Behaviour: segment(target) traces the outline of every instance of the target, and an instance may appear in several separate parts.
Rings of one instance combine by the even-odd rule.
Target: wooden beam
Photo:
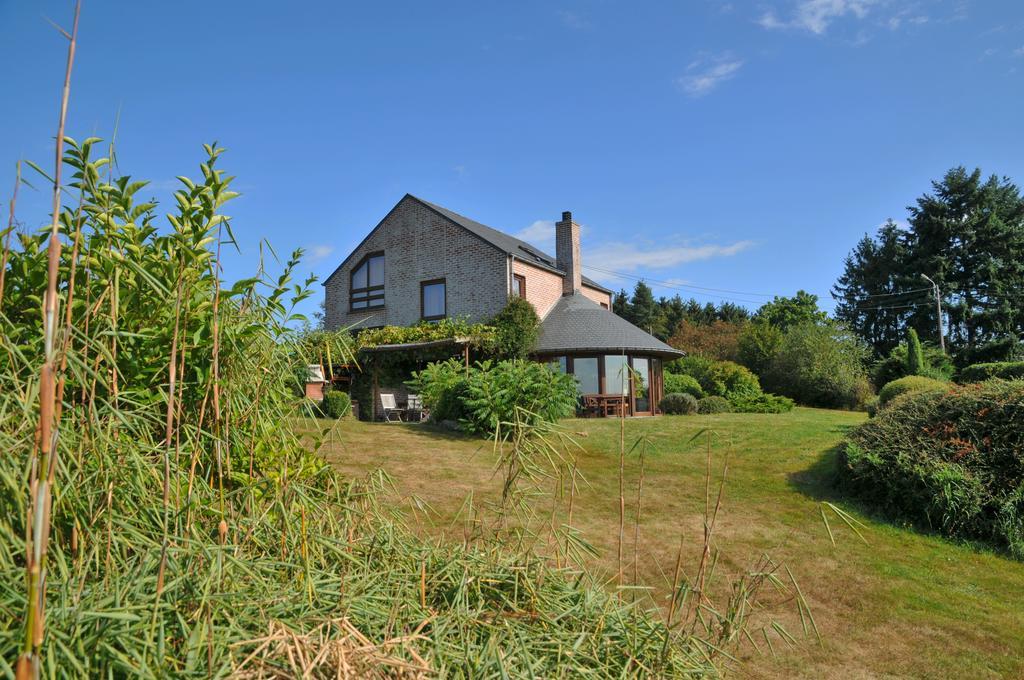
[[[370,410],[371,422],[376,422],[376,405],[378,398],[379,387],[378,374],[378,368],[375,361],[372,370],[373,377],[372,382],[372,389]]]

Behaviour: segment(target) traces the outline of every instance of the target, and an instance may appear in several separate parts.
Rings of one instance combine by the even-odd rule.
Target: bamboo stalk
[[[622,587],[624,574],[623,565],[625,510],[624,464],[625,454],[625,399],[620,409],[619,426],[619,458],[618,479],[619,501],[619,518],[617,552],[617,585]],[[620,391],[624,391],[626,377],[623,373]],[[621,370],[625,371],[625,359],[623,356],[624,364]]]
[[[645,439],[641,444],[639,465],[640,463],[640,469],[637,490],[636,514],[634,528],[634,557],[633,584],[639,587],[639,557],[640,535],[640,525],[642,509],[642,497],[645,468],[645,456],[647,444]]]
[[[10,244],[15,225],[15,210],[19,188],[21,181],[21,161],[16,162],[16,177],[15,184],[11,199],[9,203],[9,217],[7,230],[4,239],[2,258],[0,261],[0,309],[2,309],[3,303],[3,295],[5,287],[6,268],[10,252]]]
[[[57,288],[61,246],[59,231],[64,130],[66,121],[81,4],[79,0],[75,6],[72,32],[68,35],[69,45],[55,146],[55,168],[52,198],[52,218],[48,248],[47,288],[44,300],[44,363],[40,370],[38,444],[38,458],[33,468],[32,488],[34,495],[30,502],[30,520],[32,535],[26,547],[26,567],[28,582],[28,595],[25,638],[21,655],[17,661],[17,679],[39,678],[41,670],[41,652],[45,631],[46,563],[49,533],[52,486],[56,468],[56,445],[57,430],[54,418],[56,391],[55,379],[56,365],[55,337],[58,311]]]

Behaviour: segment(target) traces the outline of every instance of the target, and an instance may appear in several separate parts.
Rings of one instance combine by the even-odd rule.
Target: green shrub
[[[883,407],[897,397],[911,392],[932,391],[943,391],[949,387],[948,383],[922,376],[907,376],[886,384],[880,391],[878,397],[878,406]]]
[[[876,362],[871,370],[871,380],[876,387],[880,387],[892,381],[908,375],[908,347],[906,343],[902,343],[894,348],[887,357]],[[924,366],[919,374],[941,380],[949,380],[955,372],[955,367],[951,359],[939,348],[930,344],[922,344]]]
[[[875,396],[868,401],[864,406],[865,411],[867,412],[868,416],[872,418],[876,415],[879,408],[879,400],[877,396]]]
[[[689,394],[699,399],[704,396],[704,392],[699,382],[692,375],[681,374],[665,373],[663,378],[664,384],[664,391],[666,394],[679,393]]]
[[[709,396],[698,400],[697,407],[698,413],[707,414],[726,413],[732,411],[733,408],[729,401],[723,397],[717,396]]]
[[[1024,381],[992,380],[983,383],[938,390],[913,392],[893,402],[850,435],[840,455],[838,473],[841,486],[885,514],[904,519],[951,536],[989,541],[1024,559],[1024,429],[1020,425],[1024,412]]]
[[[428,363],[425,368],[412,374],[412,378],[406,383],[408,387],[420,396],[425,408],[429,409],[434,419],[439,420],[454,419],[447,416],[447,410],[451,408],[442,404],[442,400],[450,399],[450,395],[458,385],[465,382],[467,373],[463,364],[454,358],[449,360]]]
[[[320,410],[323,416],[327,418],[337,419],[346,416],[350,412],[351,406],[351,400],[348,394],[340,391],[330,390],[325,393],[320,404]]]
[[[730,401],[735,412],[748,413],[782,413],[791,411],[795,405],[793,400],[787,397],[764,393],[754,395],[744,396]]]
[[[760,393],[761,389],[758,379],[750,370],[734,362],[713,360],[708,358],[695,356],[678,359],[668,364],[670,373],[692,376],[698,382],[704,394],[710,396],[722,396],[730,399],[748,394],[752,395]]]
[[[869,351],[861,340],[841,327],[829,324],[806,323],[789,329],[779,350],[763,378],[765,389],[791,398],[802,404],[828,408],[859,408],[871,397],[871,389],[864,366]]]
[[[659,408],[662,413],[669,415],[689,415],[698,412],[698,401],[693,395],[684,393],[671,393],[665,395],[659,403]]]
[[[922,348],[917,332],[914,328],[909,328],[907,335],[907,362],[906,369],[908,375],[922,375],[926,366]]]
[[[526,359],[537,341],[540,325],[540,320],[533,305],[524,298],[512,296],[506,305],[489,323],[494,329],[494,356],[499,359]]]
[[[1013,362],[994,362],[974,364],[966,367],[960,371],[957,377],[958,382],[965,383],[979,382],[993,378],[1010,379],[1024,378],[1024,361],[1015,361]]]
[[[466,430],[483,434],[494,433],[501,424],[521,422],[533,425],[571,416],[575,413],[579,398],[578,386],[574,377],[556,370],[547,365],[531,361],[504,361],[494,364],[483,362],[470,371],[466,385],[466,397],[463,402],[465,413],[462,424]]]
[[[425,369],[416,373],[408,384],[420,394],[424,404],[431,412],[431,418],[436,421],[455,420],[467,431],[483,434],[493,433],[501,423],[522,422],[537,424],[571,416],[575,411],[578,401],[578,389],[574,377],[551,369],[548,365],[527,361],[480,362],[468,370],[456,360],[430,363]]]
[[[765,321],[756,321],[746,325],[740,334],[738,341],[739,362],[748,368],[758,376],[764,375],[781,346],[784,336],[781,330]]]

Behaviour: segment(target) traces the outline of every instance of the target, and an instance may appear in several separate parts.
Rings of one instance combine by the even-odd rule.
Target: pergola
[[[440,351],[447,347],[455,349],[449,356],[462,355],[467,372],[469,368],[471,346],[477,342],[476,338],[469,336],[458,336],[436,340],[379,345],[361,348],[357,354],[367,355],[366,360],[361,362],[370,372],[372,379],[372,392],[370,408],[370,416],[372,420],[376,420],[376,405],[379,398],[379,362],[374,360],[375,356],[396,352],[408,354],[436,350]]]

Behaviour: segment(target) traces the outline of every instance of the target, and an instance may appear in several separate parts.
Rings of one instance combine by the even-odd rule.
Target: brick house
[[[449,317],[460,317],[472,322],[486,321],[502,309],[512,294],[527,298],[543,321],[535,356],[577,376],[585,402],[596,409],[613,399],[624,400],[630,414],[653,414],[661,394],[661,360],[679,357],[681,353],[610,312],[612,291],[582,274],[580,228],[566,211],[556,226],[556,257],[552,257],[524,241],[407,193],[325,280],[325,325],[329,329],[407,325]],[[628,364],[640,378],[619,380]]]

